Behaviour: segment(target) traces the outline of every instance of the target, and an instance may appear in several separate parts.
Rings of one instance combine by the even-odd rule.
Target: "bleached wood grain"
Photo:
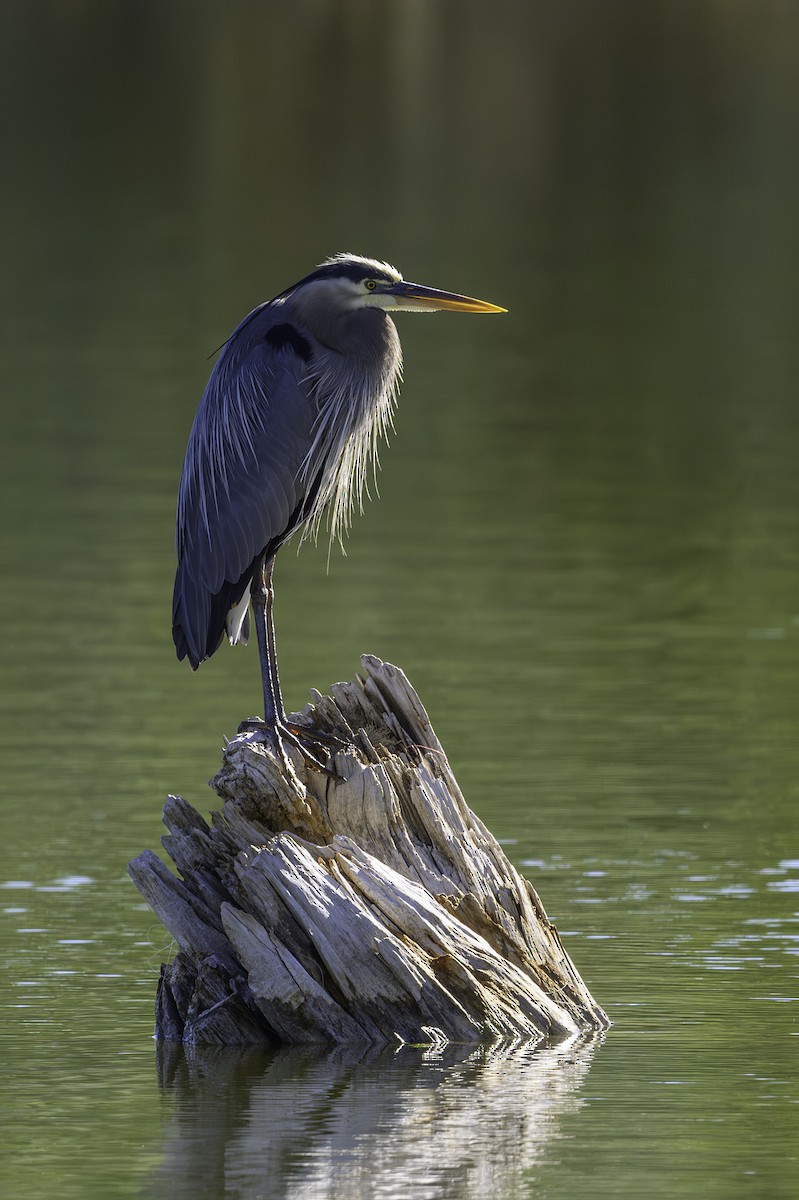
[[[239,735],[225,747],[222,769],[212,782],[224,805],[209,824],[180,797],[167,798],[163,845],[183,877],[179,880],[152,851],[143,853],[129,865],[134,883],[175,939],[180,953],[162,972],[156,1011],[156,1033],[163,1038],[231,1043],[253,1041],[362,1043],[541,1039],[609,1024],[574,967],[532,886],[513,867],[496,840],[466,804],[419,698],[400,669],[365,655],[362,678],[333,686],[330,697],[317,694],[297,720],[350,743],[353,749],[333,754],[337,779],[309,769],[298,755],[289,771],[253,733]]]

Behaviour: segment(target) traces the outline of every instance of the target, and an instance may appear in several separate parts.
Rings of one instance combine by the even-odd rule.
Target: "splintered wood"
[[[289,770],[252,732],[239,735],[225,748],[222,770],[212,782],[224,805],[210,825],[180,797],[167,798],[163,844],[183,878],[177,878],[153,852],[144,852],[129,865],[133,882],[178,943],[177,957],[162,969],[156,1007],[156,1036],[196,1043],[320,1042],[344,1044],[474,1042],[486,1039],[536,1039],[607,1027],[609,1023],[575,969],[532,886],[513,868],[496,840],[466,804],[420,700],[400,669],[365,655],[362,678],[332,687],[330,697],[317,694],[297,720],[351,746],[332,755],[337,779],[308,768],[298,754]]]

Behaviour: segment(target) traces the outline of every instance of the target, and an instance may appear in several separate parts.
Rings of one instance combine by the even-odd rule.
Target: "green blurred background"
[[[3,5],[0,224],[0,442],[2,922],[6,1138],[0,1183],[4,1197],[156,1195],[572,1196],[793,1196],[795,1185],[799,683],[799,338],[799,7],[782,2],[415,0],[267,3],[10,3]],[[255,650],[223,650],[195,676],[174,659],[170,635],[174,505],[185,442],[214,352],[243,314],[339,249],[387,258],[412,280],[481,296],[508,307],[505,318],[397,318],[407,363],[395,437],[381,455],[380,498],[355,522],[345,558],[325,545],[284,550],[276,567],[278,641],[287,705],[354,673],[364,650],[400,664],[421,693],[470,803],[535,882],[581,973],[617,1024],[593,1057],[498,1063],[411,1065],[402,1088],[386,1066],[340,1076],[316,1063],[223,1068],[219,1088],[202,1092],[203,1064],[156,1069],[150,1036],[156,973],[170,943],[125,879],[126,860],[159,840],[162,796],[176,790],[207,812],[222,738],[261,706]],[[424,1144],[387,1156],[424,1093],[464,1117],[459,1137],[428,1114]],[[516,1113],[480,1107],[493,1084],[519,1097]],[[327,1087],[326,1122],[304,1124],[309,1094]],[[279,1108],[294,1149],[281,1157],[270,1129]],[[502,1168],[496,1147],[519,1147]]]

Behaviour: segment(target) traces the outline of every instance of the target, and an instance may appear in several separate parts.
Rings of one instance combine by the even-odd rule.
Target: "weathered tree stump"
[[[224,804],[210,825],[180,797],[167,798],[163,845],[183,877],[179,880],[153,852],[144,852],[129,865],[133,882],[178,943],[177,958],[162,968],[156,1007],[156,1036],[193,1043],[318,1042],[350,1044],[534,1039],[606,1027],[609,1023],[575,969],[532,886],[513,868],[496,840],[467,806],[420,700],[400,669],[365,655],[363,678],[331,688],[332,696],[317,695],[296,720],[351,744],[354,749],[333,754],[338,780],[308,768],[298,755],[290,772],[251,732],[237,736],[225,747],[223,767],[212,783]]]

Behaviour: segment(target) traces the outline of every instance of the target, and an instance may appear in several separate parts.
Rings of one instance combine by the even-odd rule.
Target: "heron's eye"
[[[377,286],[377,281],[370,279],[365,281],[364,285],[366,289],[370,291],[374,291]]]

